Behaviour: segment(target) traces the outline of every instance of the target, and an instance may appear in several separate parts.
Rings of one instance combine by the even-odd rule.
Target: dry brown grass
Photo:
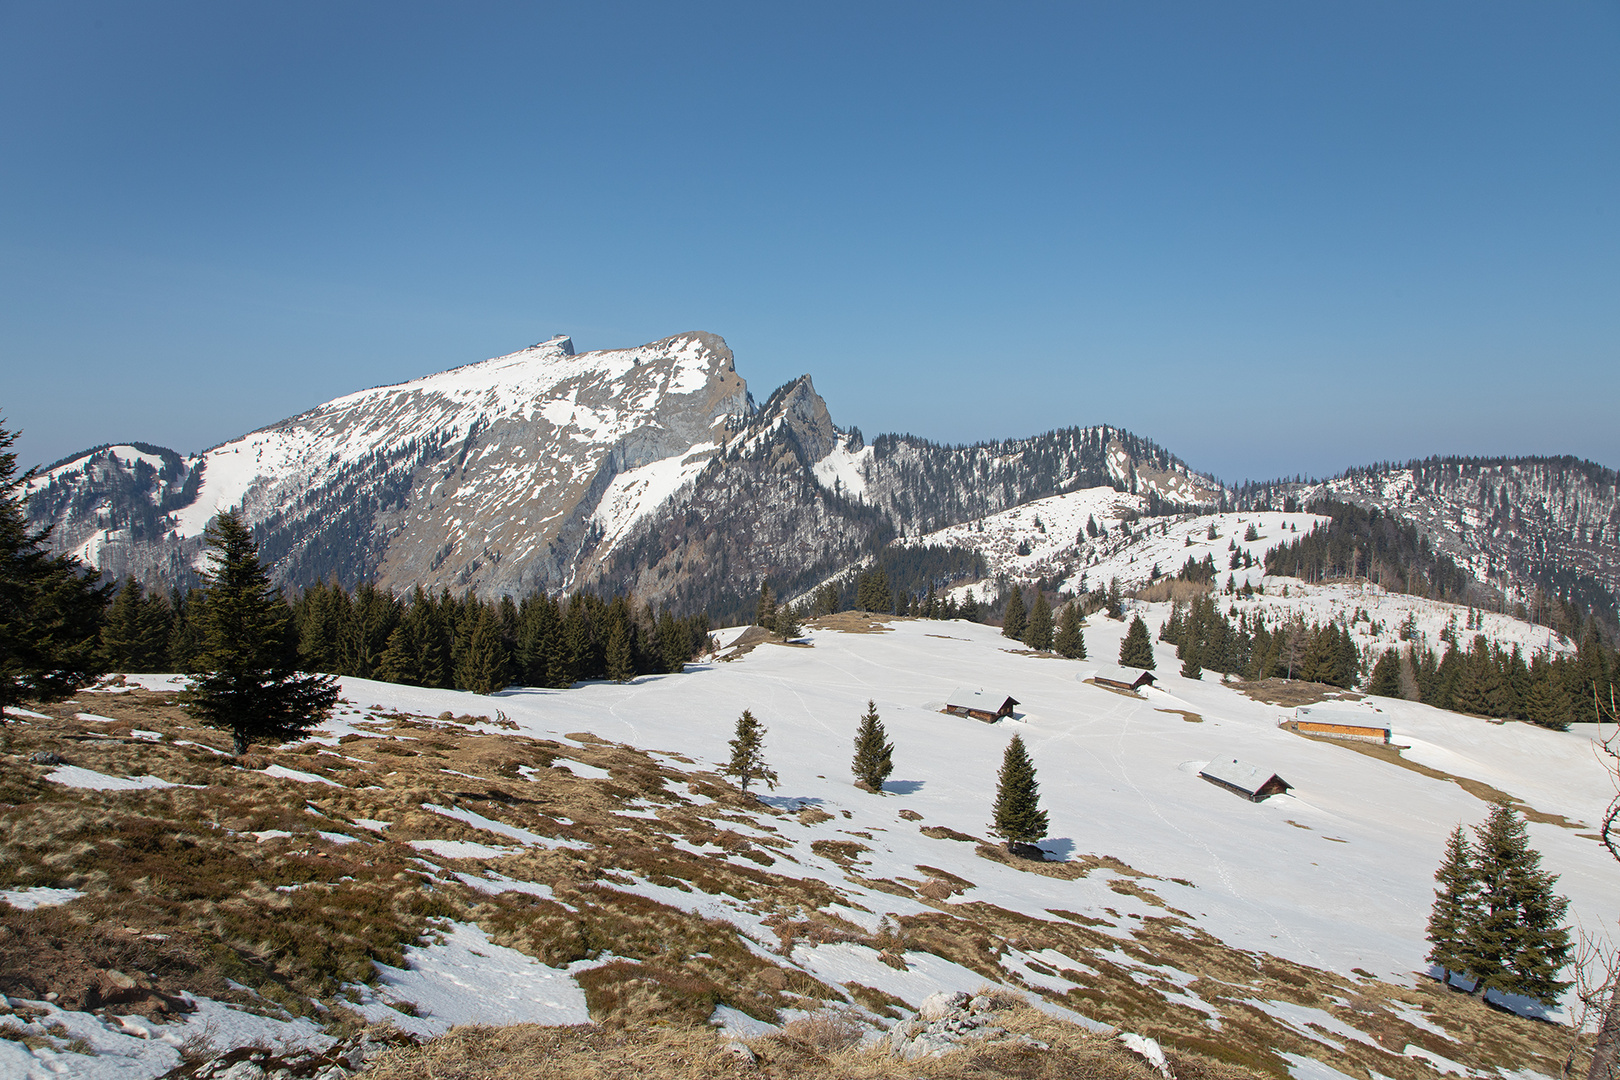
[[[796,1019],[787,1024],[776,1038],[785,1042],[794,1042],[818,1056],[831,1055],[855,1046],[869,1029],[861,1020],[858,1012],[846,1008],[820,1009],[807,1016]]]
[[[1362,699],[1364,695],[1329,684],[1277,678],[1269,678],[1261,680],[1234,680],[1231,686],[1258,702],[1285,707],[1297,707],[1329,700],[1357,701]]]
[[[1023,857],[1007,851],[1005,847],[981,842],[975,847],[975,853],[980,857],[1006,865],[1018,870],[1051,877],[1071,880],[1085,876],[1091,868],[1080,863],[1068,861],[1055,862]]]
[[[1206,583],[1199,583],[1167,577],[1163,577],[1129,595],[1144,602],[1156,603],[1169,601],[1187,603],[1207,595],[1213,591],[1213,585]]]
[[[734,1080],[738,1078],[830,1080],[1151,1080],[1157,1075],[1111,1038],[1090,1035],[1028,1007],[997,1015],[998,1023],[1046,1043],[1048,1050],[1019,1046],[969,1044],[944,1056],[904,1061],[881,1049],[861,1049],[851,1044],[859,1029],[842,1014],[825,1012],[791,1024],[779,1034],[749,1041],[752,1064],[727,1049],[727,1038],[711,1030],[659,1027],[639,1029],[553,1028],[524,1025],[503,1028],[463,1027],[423,1045],[389,1051],[371,1063],[364,1075],[372,1080],[672,1080]],[[1170,1051],[1175,1074],[1185,1080],[1249,1080],[1268,1075],[1221,1065],[1200,1055]]]
[[[847,611],[829,615],[821,616],[808,620],[805,624],[807,629],[825,630],[857,634],[891,632],[890,624],[897,621],[910,621],[909,617],[901,616],[880,615],[855,611]]]

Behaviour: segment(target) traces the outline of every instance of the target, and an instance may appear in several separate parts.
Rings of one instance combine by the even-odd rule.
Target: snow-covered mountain
[[[1620,474],[1591,462],[1569,457],[1527,457],[1523,458],[1440,458],[1352,470],[1340,477],[1320,483],[1264,485],[1240,492],[1240,505],[1281,507],[1284,499],[1293,498],[1303,506],[1322,497],[1380,509],[1415,525],[1436,549],[1447,554],[1479,580],[1520,601],[1537,588],[1564,595],[1580,606],[1611,610],[1620,592]]]
[[[518,352],[398,385],[348,395],[185,460],[166,454],[133,456],[116,446],[77,456],[46,471],[36,484],[29,511],[34,521],[54,525],[54,541],[110,573],[181,579],[198,558],[205,526],[220,511],[235,507],[245,513],[280,580],[300,585],[332,574],[347,582],[370,576],[383,584],[473,587],[484,593],[520,592],[565,581],[600,508],[621,518],[634,515],[649,492],[613,489],[614,478],[655,462],[678,474],[684,463],[714,452],[752,407],[723,340],[693,332],[634,349],[577,354],[564,336]],[[170,474],[161,488],[142,478],[160,456]],[[162,491],[158,512],[136,520],[130,510]]]
[[[755,404],[722,338],[694,331],[637,348],[575,354],[567,337],[413,381],[354,393],[191,457],[143,443],[101,446],[44,470],[31,487],[30,519],[52,528],[52,543],[111,575],[187,584],[201,560],[205,527],[221,510],[238,509],[250,523],[277,580],[297,587],[325,579],[518,595],[600,582],[633,588],[652,599],[715,600],[717,587],[743,595],[761,580],[836,568],[857,557],[864,545],[938,528],[1075,488],[1109,483],[1150,502],[1181,506],[1218,500],[1220,488],[1147,440],[1108,427],[1074,428],[1022,440],[947,448],[907,436],[882,436],[869,446],[855,430],[839,430],[806,375]],[[727,582],[692,595],[696,579]]]

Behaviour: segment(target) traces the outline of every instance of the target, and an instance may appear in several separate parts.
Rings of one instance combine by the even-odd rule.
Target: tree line
[[[1214,593],[1185,602],[1173,602],[1171,614],[1161,628],[1158,639],[1176,646],[1176,656],[1183,661],[1183,674],[1197,679],[1204,670],[1240,676],[1249,680],[1272,678],[1298,679],[1349,688],[1358,684],[1362,674],[1362,656],[1347,627],[1334,622],[1305,624],[1301,619],[1272,625],[1257,613],[1251,620],[1247,612],[1220,611]]]
[[[1325,579],[1364,577],[1393,592],[1415,594],[1453,602],[1465,602],[1483,590],[1466,570],[1444,553],[1436,551],[1414,525],[1397,520],[1381,510],[1333,500],[1320,500],[1309,505],[1309,512],[1329,517],[1330,522],[1268,552],[1264,561],[1267,574],[1317,581]]]
[[[1527,660],[1517,643],[1507,650],[1478,633],[1464,650],[1452,636],[1442,657],[1432,647],[1416,645],[1386,649],[1373,666],[1366,691],[1373,695],[1401,698],[1414,689],[1416,699],[1436,707],[1495,718],[1526,720],[1556,730],[1566,730],[1572,722],[1597,722],[1602,719],[1601,704],[1608,700],[1620,675],[1620,659],[1603,645],[1598,629],[1590,624],[1576,652],[1552,654],[1540,649]]]
[[[677,671],[707,647],[709,626],[706,614],[678,617],[622,595],[606,597],[582,591],[567,597],[536,593],[515,604],[509,596],[492,602],[472,594],[428,593],[419,586],[405,598],[366,582],[350,591],[333,582],[307,588],[294,600],[279,598],[287,616],[276,647],[305,670],[405,684],[489,693],[514,683],[558,688],[593,679],[625,680],[638,675]],[[100,635],[102,669],[132,672],[184,672],[195,667],[209,596],[206,590],[148,592],[133,577],[123,584],[107,609]]]

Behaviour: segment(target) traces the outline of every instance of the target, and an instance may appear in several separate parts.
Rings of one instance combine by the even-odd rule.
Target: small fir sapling
[[[756,781],[763,783],[767,788],[774,789],[778,782],[777,774],[766,764],[763,754],[764,727],[748,710],[744,710],[737,720],[734,737],[728,742],[732,755],[722,773],[735,778],[743,792],[747,793],[750,784]]]
[[[992,828],[994,833],[1007,841],[1010,851],[1024,845],[1033,845],[1046,835],[1048,827],[1048,815],[1039,808],[1039,787],[1034,766],[1019,735],[1014,735],[1008,745],[998,774],[997,789],[992,810]]]
[[[876,710],[874,701],[869,700],[867,712],[862,716],[855,739],[855,752],[852,764],[852,770],[858,784],[875,793],[882,793],[883,784],[893,769],[893,744],[887,741],[886,731]]]

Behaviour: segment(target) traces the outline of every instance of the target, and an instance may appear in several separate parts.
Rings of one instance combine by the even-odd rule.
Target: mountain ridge
[[[1143,515],[1335,498],[1377,506],[1411,521],[1485,583],[1522,593],[1530,583],[1612,604],[1620,588],[1620,505],[1614,471],[1572,458],[1452,458],[1352,469],[1330,481],[1278,481],[1227,488],[1152,441],[1109,424],[1062,428],[1027,437],[961,445],[839,428],[807,373],[755,401],[723,337],[690,330],[635,348],[577,352],[563,334],[508,354],[344,395],[189,457],[150,443],[104,444],[44,468],[30,488],[29,521],[52,530],[52,544],[110,575],[183,586],[196,582],[207,521],[227,507],[244,513],[279,584],[297,589],[321,580],[475,592],[489,597],[585,587],[628,588],[654,602],[734,607],[763,581],[790,593],[839,572],[882,543],[911,540],[1051,496],[1098,486],[1132,494]]]

